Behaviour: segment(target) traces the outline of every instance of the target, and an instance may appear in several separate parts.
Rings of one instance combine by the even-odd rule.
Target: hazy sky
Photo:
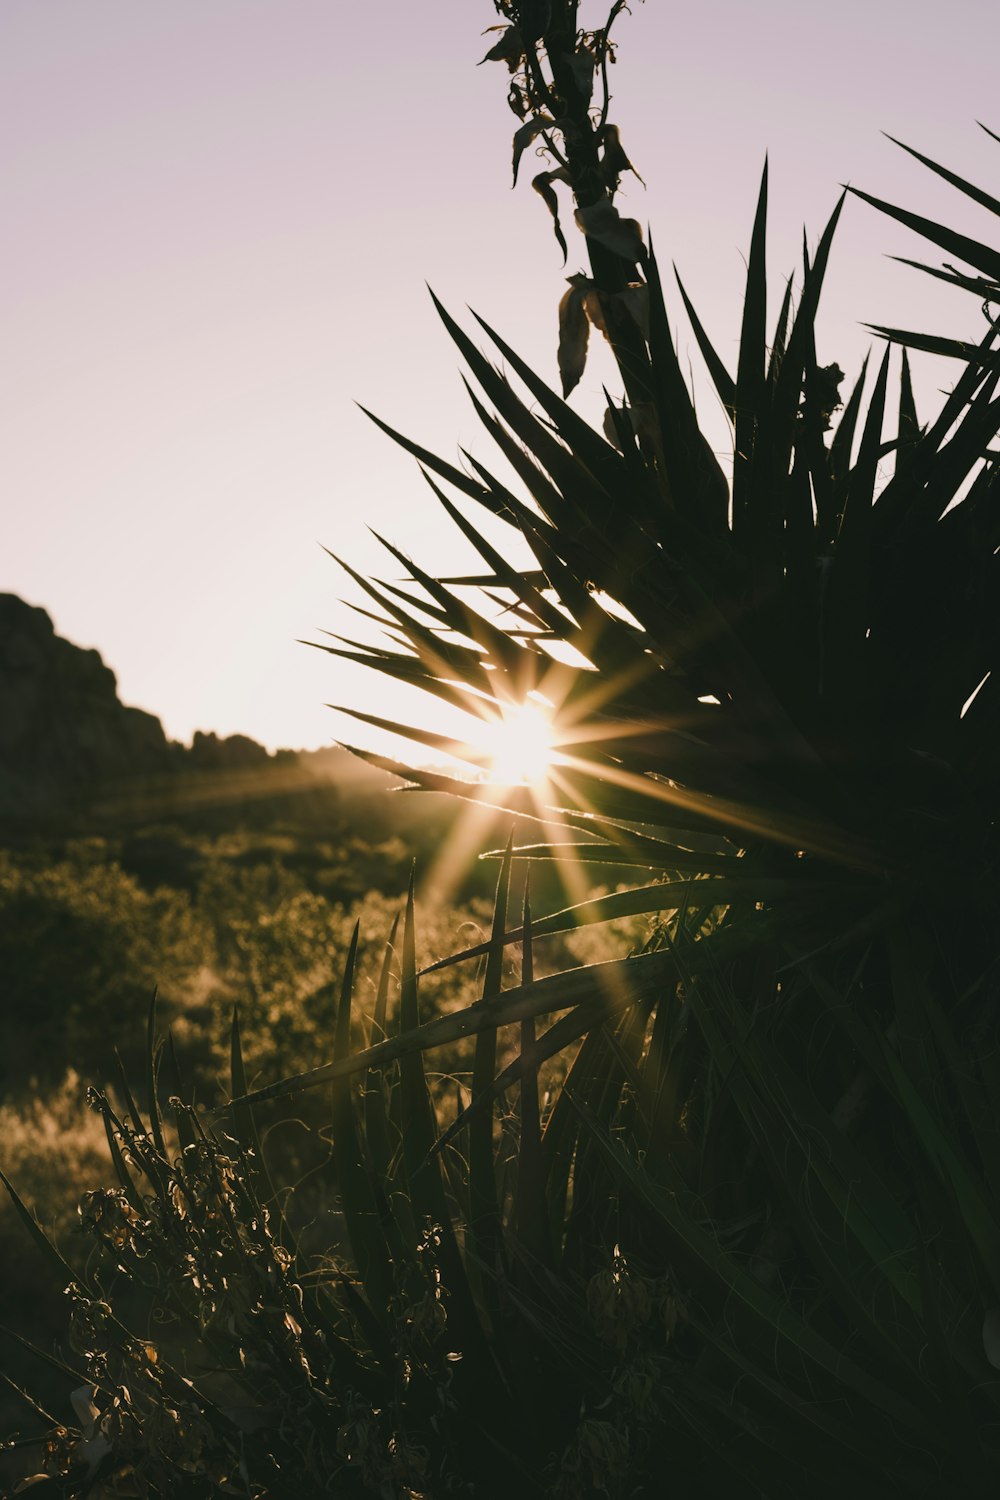
[[[355,398],[450,458],[461,444],[494,461],[458,380],[458,357],[428,303],[425,279],[456,312],[473,305],[554,382],[556,309],[566,274],[584,266],[580,239],[564,272],[544,208],[527,184],[509,191],[511,116],[502,66],[474,66],[489,44],[479,34],[497,20],[490,0],[4,0],[0,8],[0,111],[4,438],[0,451],[4,499],[0,586],[47,608],[61,634],[99,650],[118,675],[122,698],[160,714],[170,735],[187,740],[195,728],[248,733],[268,744],[313,746],[359,735],[322,705],[335,700],[392,714],[409,708],[381,680],[295,643],[322,628],[357,632],[337,598],[351,591],[320,542],[361,568],[392,573],[366,530],[371,524],[426,564],[453,569],[467,563],[412,463],[357,412]],[[651,224],[661,262],[674,260],[722,353],[735,349],[750,223],[765,150],[772,159],[770,257],[775,282],[797,262],[803,223],[815,242],[845,180],[985,238],[995,224],[882,137],[885,130],[996,192],[1000,150],[974,123],[1000,130],[996,101],[997,15],[989,0],[842,0],[838,3],[649,0],[620,21],[613,116],[649,191],[628,180],[624,210]],[[855,373],[867,343],[861,320],[965,333],[978,326],[974,304],[883,257],[925,253],[915,238],[858,201],[848,202],[829,276],[818,357]],[[593,363],[574,402],[595,415],[608,364]],[[947,371],[926,360],[917,370],[924,411]]]

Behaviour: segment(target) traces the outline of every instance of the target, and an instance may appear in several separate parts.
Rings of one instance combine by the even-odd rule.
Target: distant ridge
[[[308,752],[281,749],[273,755],[248,736],[195,732],[191,748],[167,739],[160,721],[153,713],[125,705],[119,700],[116,677],[97,651],[84,649],[57,635],[48,612],[10,593],[0,595],[0,822],[7,826],[47,826],[92,814],[115,818],[175,816],[220,804],[314,800],[328,801],[333,788],[373,793],[392,784],[385,776],[338,748]]]

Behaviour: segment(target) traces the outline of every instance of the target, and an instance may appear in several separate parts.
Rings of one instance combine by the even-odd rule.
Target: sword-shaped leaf
[[[409,1161],[414,1170],[423,1163],[434,1143],[434,1132],[421,1100],[428,1102],[420,1057],[422,1052],[537,1015],[573,1008],[587,1000],[614,999],[624,994],[653,995],[670,963],[665,954],[653,953],[630,958],[611,960],[537,979],[531,985],[514,987],[487,1001],[480,1000],[462,1009],[420,1024],[411,1001],[402,1007],[403,1032],[350,1057],[333,1061],[296,1076],[252,1090],[246,1097],[250,1103],[281,1097],[376,1066],[383,1068],[397,1059],[411,1086],[404,1102],[405,1119],[410,1130]],[[406,939],[404,930],[404,979],[412,991],[418,979],[414,961],[411,973],[406,965]],[[422,1094],[416,1087],[417,1080],[423,1087]]]
[[[1000,253],[984,244],[924,217],[896,207],[857,188],[849,187],[848,191],[893,219],[933,242],[948,253],[973,266],[995,281],[1000,280]]]
[[[993,369],[1000,361],[1000,355],[982,350],[981,346],[968,342],[945,337],[908,331],[868,323],[872,331],[884,339],[908,348],[979,365],[984,369]]]
[[[684,286],[676,267],[674,266],[675,276],[685,309],[701,353],[720,399],[732,418],[736,400],[736,382],[729,373],[708,337]]]
[[[755,482],[758,453],[758,428],[764,416],[766,339],[766,240],[768,165],[765,159],[752,233],[745,294],[734,403],[735,415],[735,441],[733,479],[733,526],[735,539],[744,549],[753,535],[763,534],[768,525],[767,519],[754,514],[760,502],[768,499],[765,483]]]
[[[927,274],[946,283],[971,292],[983,301],[997,300],[1000,295],[1000,284],[985,277],[973,277],[960,273],[951,266],[939,267],[932,266],[903,257],[889,257],[902,264]]]
[[[744,880],[739,877],[664,881],[592,898],[533,921],[533,939],[629,917],[669,913],[688,908],[704,909],[725,907],[735,902],[769,904],[796,897],[815,897],[824,904],[844,890],[844,886],[833,882],[760,876],[749,873]],[[430,973],[492,952],[492,940],[472,946],[435,962],[422,972]],[[518,927],[507,932],[504,939],[508,945],[523,942],[524,930]],[[514,849],[514,855],[520,857],[522,850]]]
[[[470,476],[404,436],[362,406],[360,410],[391,439],[417,459],[420,464],[436,473],[471,498],[482,501],[484,497],[483,486]]]
[[[622,456],[563,400],[541,380],[500,335],[493,330],[480,316],[473,315],[553,423],[557,432],[569,449],[603,487],[609,497],[627,503],[625,487],[628,475]]]
[[[652,399],[662,438],[663,461],[673,510],[696,530],[710,536],[728,533],[729,485],[698,424],[691,397],[679,364],[671,334],[656,258],[651,251],[647,267],[650,313],[650,364],[652,388],[645,400]]]
[[[519,1107],[519,1139],[517,1173],[512,1220],[518,1238],[530,1254],[544,1265],[551,1265],[551,1244],[548,1232],[544,1182],[541,1159],[541,1128],[538,1091],[538,1062],[527,1061],[520,1076]],[[530,880],[526,877],[522,913],[522,932],[521,985],[530,986],[534,981]],[[520,1024],[520,1058],[532,1057],[536,1042],[535,1017],[527,1017]]]
[[[996,198],[902,142],[887,134],[887,138],[972,200],[996,215],[1000,215],[1000,201]]]
[[[159,1066],[160,1048],[156,1035],[156,1016],[157,992],[154,987],[150,1000],[147,1016],[145,1060],[146,1067],[147,1105],[149,1113],[152,1137],[157,1151],[165,1160],[166,1154],[158,1097]]]

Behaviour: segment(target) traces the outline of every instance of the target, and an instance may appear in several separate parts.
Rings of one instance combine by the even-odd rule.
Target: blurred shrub
[[[206,929],[183,894],[166,889],[148,893],[116,863],[90,859],[87,849],[74,849],[69,857],[46,868],[35,868],[0,851],[0,980],[4,995],[0,1079],[8,1092],[33,1080],[50,1084],[62,1076],[68,1064],[87,1076],[107,1076],[111,1038],[137,1037],[150,993],[157,984],[166,1001],[179,1000],[207,960]]]
[[[217,986],[206,1007],[190,1010],[180,1024],[178,1035],[196,1046],[207,1025],[216,1069],[223,1060],[231,1005],[238,1002],[249,1067],[266,1056],[269,1076],[296,1073],[312,1067],[330,1052],[338,980],[356,920],[366,943],[357,973],[358,1016],[356,1042],[362,1044],[365,1020],[373,1006],[381,948],[401,903],[375,889],[346,904],[306,888],[301,879],[276,861],[266,866],[241,867],[215,862],[206,869],[196,892],[196,910],[206,925]],[[421,933],[418,963],[423,967],[457,948],[479,943],[488,931],[488,907],[475,903],[462,907],[441,906],[429,913]],[[428,1016],[475,999],[476,968],[464,965],[428,977],[421,991]]]

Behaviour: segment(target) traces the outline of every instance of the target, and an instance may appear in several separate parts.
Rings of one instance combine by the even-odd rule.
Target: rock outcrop
[[[84,650],[57,635],[47,612],[9,593],[0,595],[0,816],[32,821],[79,804],[97,789],[124,779],[171,771],[182,749],[168,741],[159,720],[151,714],[120,703],[115,675],[95,650]]]
[[[247,736],[196,732],[190,748],[168,740],[156,715],[120,703],[115,675],[96,650],[85,650],[58,636],[46,611],[10,594],[0,594],[0,826],[9,830],[65,826],[66,821],[131,823],[178,817],[233,819],[233,804],[255,806],[255,816],[328,816],[341,790],[350,787],[352,797],[383,791],[389,780],[340,749],[271,752]]]

